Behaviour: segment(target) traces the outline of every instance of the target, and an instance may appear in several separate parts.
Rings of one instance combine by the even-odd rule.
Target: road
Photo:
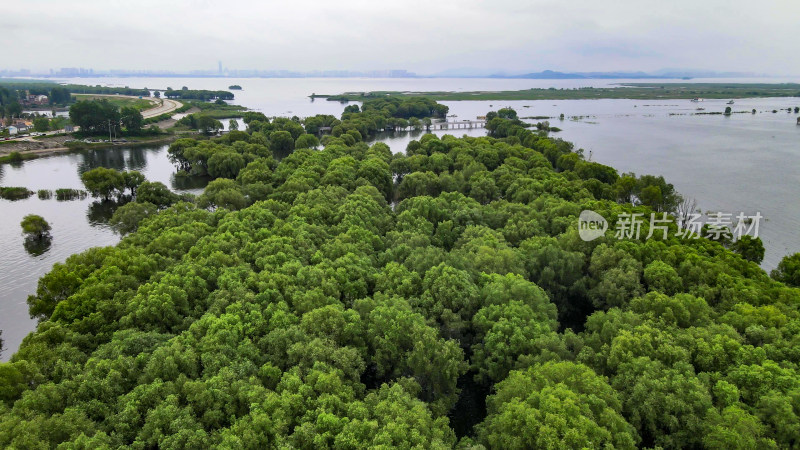
[[[159,106],[145,110],[141,111],[143,118],[146,119],[154,117],[174,111],[182,106],[182,103],[174,100],[166,99],[159,99],[161,103]]]
[[[141,111],[143,118],[146,119],[154,117],[174,111],[182,106],[182,103],[174,100],[166,99],[162,99],[151,97],[144,98],[145,99],[157,104],[156,106]],[[81,94],[80,97],[100,98],[102,97],[119,98],[141,99],[137,96],[132,96],[112,94]]]

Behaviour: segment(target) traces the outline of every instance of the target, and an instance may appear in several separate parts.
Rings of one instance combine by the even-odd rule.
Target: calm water
[[[682,100],[609,100],[444,102],[450,106],[451,121],[470,119],[507,105],[516,109],[521,117],[566,115],[567,120],[549,120],[564,131],[555,135],[573,142],[595,161],[616,167],[619,171],[662,175],[684,195],[695,198],[704,211],[760,213],[766,218],[759,230],[767,251],[763,267],[771,270],[784,255],[800,251],[800,206],[795,191],[800,182],[800,126],[796,126],[796,115],[787,113],[784,108],[800,106],[800,99],[741,99],[733,105],[734,111],[759,110],[758,114],[735,114],[731,116],[688,116],[699,106],[708,112],[725,110],[725,100],[709,101],[697,104]],[[115,244],[120,239],[102,221],[108,212],[90,199],[68,202],[33,198],[15,202],[0,200],[0,252],[0,327],[6,348],[1,359],[5,361],[36,324],[29,319],[25,298],[35,292],[37,280],[56,263],[90,247]],[[245,90],[236,92],[236,102],[269,115],[287,115],[342,114],[342,103],[307,99],[308,94],[374,90],[425,91],[438,90],[504,90],[547,87],[607,86],[624,80],[511,80],[455,79],[126,79],[69,80],[83,84],[103,84],[157,88],[188,86],[199,89],[226,89],[229,84],[240,84]],[[177,185],[164,145],[154,148],[100,150],[62,155],[25,162],[19,166],[0,165],[0,186],[25,186],[31,189],[83,188],[79,178],[81,172],[99,166],[142,171],[150,181],[161,181],[174,190],[200,192],[199,187]],[[30,256],[23,247],[19,224],[24,214],[42,214],[54,228],[52,248],[40,256]],[[402,152],[409,141],[421,137],[421,131],[380,136],[396,152]],[[485,136],[484,129],[437,131],[441,134]],[[773,108],[785,110],[772,115]],[[799,80],[767,80],[771,82]]]

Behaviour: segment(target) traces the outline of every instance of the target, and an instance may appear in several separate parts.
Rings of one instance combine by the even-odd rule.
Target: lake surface
[[[753,214],[758,210],[765,218],[759,230],[767,251],[763,268],[773,269],[784,255],[800,251],[800,204],[796,192],[800,182],[800,130],[794,113],[786,113],[788,107],[800,106],[800,98],[738,99],[732,107],[748,114],[718,115],[691,115],[700,106],[708,112],[725,110],[725,99],[693,103],[683,100],[598,100],[442,102],[450,106],[451,121],[467,120],[505,106],[515,107],[520,117],[549,116],[551,124],[564,130],[555,136],[574,142],[592,160],[613,166],[621,172],[662,175],[684,195],[696,199],[701,210]],[[0,200],[0,322],[6,349],[0,359],[7,360],[26,334],[36,326],[28,316],[26,298],[35,291],[38,278],[68,256],[94,246],[113,245],[120,239],[102,220],[108,213],[91,199],[66,202],[33,198],[14,202]],[[349,91],[389,90],[416,91],[510,90],[537,87],[606,87],[626,80],[505,80],[483,79],[224,79],[209,78],[119,79],[72,79],[73,83],[158,88],[226,89],[229,84],[240,84],[245,90],[235,92],[235,102],[271,116],[329,114],[340,116],[344,104],[306,98],[313,92],[334,94]],[[201,192],[201,187],[181,184],[174,177],[175,169],[167,158],[166,145],[150,148],[95,150],[28,161],[16,166],[0,165],[0,186],[24,186],[30,189],[82,188],[80,173],[99,166],[142,171],[150,181],[160,181],[178,192]],[[40,256],[32,256],[25,251],[19,225],[24,214],[41,214],[53,227],[52,247]],[[410,139],[418,139],[424,132],[408,132],[378,137],[396,152],[403,152]],[[485,136],[484,129],[438,130],[436,134]],[[800,80],[726,80],[730,82],[772,82]],[[684,82],[677,79],[658,82]],[[774,115],[772,109],[784,109]],[[562,112],[566,119],[556,119]]]

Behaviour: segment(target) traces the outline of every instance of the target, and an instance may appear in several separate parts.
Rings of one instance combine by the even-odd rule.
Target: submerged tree
[[[27,238],[39,240],[50,236],[51,227],[45,219],[38,215],[29,214],[25,216],[21,222],[21,227]]]
[[[20,224],[25,237],[23,244],[26,251],[33,256],[38,256],[49,250],[52,240],[50,233],[51,227],[43,217],[31,214],[24,217]]]

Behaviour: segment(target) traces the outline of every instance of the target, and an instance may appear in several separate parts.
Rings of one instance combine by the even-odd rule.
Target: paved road
[[[174,100],[166,99],[160,99],[161,104],[153,108],[141,111],[143,118],[146,119],[157,116],[174,111],[182,106],[182,103]]]
[[[174,111],[182,106],[182,103],[174,100],[166,99],[160,99],[152,97],[146,97],[145,99],[157,104],[154,107],[140,111],[144,119],[146,119]],[[137,99],[141,99],[137,96],[132,96],[112,94],[88,94],[84,96],[93,98],[100,97],[126,98]]]

